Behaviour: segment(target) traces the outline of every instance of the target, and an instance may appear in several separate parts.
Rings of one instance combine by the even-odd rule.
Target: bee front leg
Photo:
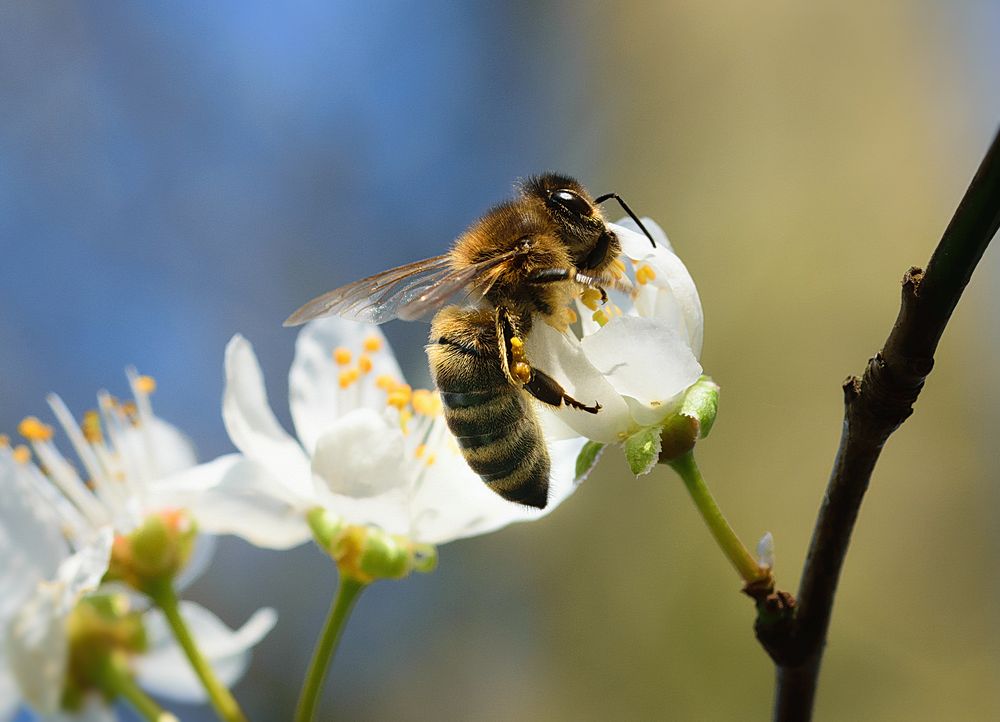
[[[510,383],[523,388],[535,398],[553,407],[567,406],[595,414],[603,407],[597,402],[592,406],[587,405],[570,396],[554,378],[529,364],[525,355],[523,339],[517,335],[516,324],[506,308],[501,306],[497,308],[496,324],[501,364],[502,368]]]
[[[627,276],[615,277],[607,274],[591,275],[583,273],[572,267],[565,268],[557,267],[539,269],[528,276],[528,282],[536,284],[542,284],[563,281],[574,281],[588,287],[594,288],[601,293],[601,304],[607,302],[607,294],[604,287],[610,287],[633,296],[635,288]]]

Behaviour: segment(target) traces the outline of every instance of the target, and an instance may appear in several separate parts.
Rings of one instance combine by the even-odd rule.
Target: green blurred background
[[[287,423],[284,380],[294,340],[279,321],[307,297],[367,273],[436,253],[487,206],[507,194],[513,177],[551,168],[578,175],[594,192],[617,191],[663,225],[698,283],[707,318],[703,366],[723,387],[720,417],[698,456],[710,485],[738,533],[751,545],[767,529],[775,536],[779,585],[794,591],[841,427],[841,382],[877,351],[895,317],[903,271],[926,262],[1000,121],[1000,3],[911,2],[423,4],[177,5],[68,11],[4,4],[1,135],[4,267],[0,267],[0,415],[9,429],[55,389],[82,411],[99,385],[121,390],[120,368],[132,361],[161,380],[156,407],[194,437],[207,457],[230,450],[218,416],[222,347],[239,330],[257,344],[276,409]],[[444,547],[436,574],[374,586],[361,600],[331,674],[322,720],[737,720],[769,717],[773,667],[752,636],[752,608],[674,476],[663,468],[635,481],[618,453],[608,453],[583,488],[546,520]],[[819,692],[817,720],[996,719],[1000,714],[1000,624],[998,620],[1000,337],[996,321],[1000,254],[988,251],[938,350],[937,365],[909,422],[891,439],[875,472],[842,577]],[[258,720],[282,720],[291,708],[335,579],[328,561],[310,547],[279,555],[229,539],[191,595],[236,624],[262,603],[277,606],[283,617],[237,692]],[[390,324],[387,330],[412,376],[426,379],[421,325]],[[188,708],[183,719],[210,718]]]

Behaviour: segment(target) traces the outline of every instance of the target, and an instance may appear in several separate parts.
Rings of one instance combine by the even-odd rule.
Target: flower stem
[[[178,599],[172,585],[168,582],[149,592],[151,599],[163,612],[174,634],[205,689],[211,703],[219,717],[227,722],[248,722],[244,714],[232,694],[221,682],[198,647],[186,623],[180,613]]]
[[[770,574],[768,569],[760,566],[735,533],[718,506],[706,484],[696,463],[693,452],[690,451],[668,462],[671,467],[681,476],[695,504],[720,548],[743,579],[748,584],[767,578]]]
[[[98,674],[101,690],[112,698],[120,697],[126,700],[139,714],[143,718],[151,722],[177,722],[177,718],[172,714],[164,710],[138,686],[126,662],[115,655],[110,655],[100,667]]]
[[[295,714],[295,722],[312,722],[321,689],[330,663],[336,650],[343,628],[359,595],[368,584],[351,577],[341,575],[336,596],[331,605],[329,613],[313,654],[300,695]]]

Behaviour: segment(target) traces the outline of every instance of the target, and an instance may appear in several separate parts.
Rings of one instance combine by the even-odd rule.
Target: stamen
[[[419,459],[423,456],[427,449],[426,444],[419,444],[415,449],[414,453],[415,457]]]
[[[387,404],[395,407],[401,411],[407,406],[410,401],[412,395],[410,386],[406,384],[399,384],[388,393]]]
[[[18,430],[21,435],[29,441],[34,442],[42,442],[52,439],[54,432],[52,427],[43,423],[36,417],[31,416],[23,419],[19,425]]]
[[[358,368],[362,374],[367,374],[372,370],[373,366],[371,359],[368,355],[363,354],[359,356],[358,363]]]
[[[341,389],[346,389],[352,385],[360,376],[360,372],[356,367],[351,369],[346,369],[340,372],[339,377],[339,385]]]
[[[594,288],[588,287],[583,292],[581,295],[581,301],[586,307],[592,311],[596,311],[600,303],[602,297],[600,291]]]
[[[637,268],[635,273],[637,282],[642,285],[644,285],[650,281],[654,280],[656,276],[655,270],[649,265],[644,265]]]
[[[332,351],[333,358],[336,363],[341,366],[346,366],[351,363],[352,355],[350,350],[344,347],[337,347]]]
[[[0,434],[0,447],[5,449],[10,448],[10,437],[6,434]]]
[[[101,428],[100,414],[95,410],[89,410],[84,413],[81,425],[82,432],[86,441],[92,444],[102,443],[103,439],[103,434]]]
[[[413,392],[412,399],[412,405],[415,412],[422,415],[429,416],[435,416],[441,413],[442,409],[442,403],[440,397],[436,394],[426,389],[419,389]]]
[[[22,444],[13,448],[12,453],[13,459],[18,463],[23,465],[29,463],[31,459],[31,452],[28,446]]]
[[[363,349],[367,352],[374,353],[380,351],[382,348],[383,342],[381,338],[375,335],[370,335],[363,340]]]
[[[425,463],[427,466],[431,466],[435,463],[436,459],[436,454],[431,453],[426,457]]]
[[[376,377],[375,383],[378,388],[388,393],[398,384],[391,376],[383,374]]]
[[[156,389],[156,381],[152,376],[146,375],[140,375],[134,381],[134,388],[136,392],[146,394],[148,395],[154,393]]]
[[[593,313],[592,318],[599,326],[603,327],[609,320],[608,316],[604,309],[598,309]]]

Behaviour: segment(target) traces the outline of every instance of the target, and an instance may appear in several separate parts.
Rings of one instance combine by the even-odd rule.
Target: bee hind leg
[[[554,378],[529,364],[525,354],[523,339],[518,335],[515,321],[505,306],[497,307],[496,318],[496,325],[501,367],[509,382],[523,388],[535,398],[551,406],[559,407],[564,404],[570,407],[596,414],[602,407],[599,403],[589,406],[570,396]]]
[[[563,404],[595,415],[602,407],[598,402],[591,406],[585,404],[568,395],[559,383],[553,377],[533,367],[529,381],[522,387],[534,397],[542,402],[555,407],[559,407]]]

